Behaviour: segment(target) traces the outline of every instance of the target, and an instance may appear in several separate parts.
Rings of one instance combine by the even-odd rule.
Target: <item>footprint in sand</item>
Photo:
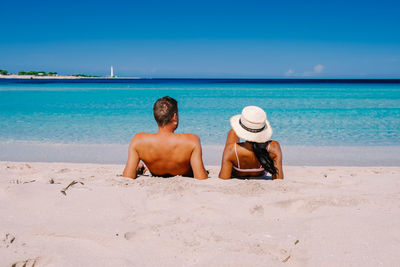
[[[70,171],[68,168],[64,168],[60,170],[59,169],[58,173],[65,173]]]
[[[275,202],[274,204],[279,207],[283,208],[286,210],[294,210],[298,211],[301,210],[307,212],[312,212],[320,208],[325,207],[352,207],[357,206],[361,203],[366,202],[366,200],[362,199],[351,198],[344,196],[338,196],[334,197],[327,197],[316,199],[309,199],[305,198],[293,199]]]
[[[158,238],[160,235],[160,230],[161,225],[150,225],[152,226],[140,228],[134,231],[125,232],[123,236],[127,241],[134,239],[139,242],[142,241],[146,240],[150,240],[154,238]]]
[[[48,265],[51,262],[48,260],[40,257],[36,257],[38,258],[23,260],[25,261],[19,261],[11,265],[13,266],[10,267],[39,267]]]
[[[2,242],[7,249],[15,240],[16,239],[15,236],[9,233],[8,232],[2,240]]]
[[[5,168],[10,169],[16,169],[19,167],[15,166],[8,166]]]
[[[250,212],[248,213],[252,214],[263,215],[264,213],[264,209],[262,205],[256,205],[248,211]]]
[[[124,238],[127,240],[131,240],[133,237],[134,239],[135,233],[136,232],[127,232],[124,234]]]
[[[36,180],[32,180],[24,181],[16,179],[17,180],[11,180],[10,183],[15,184],[24,184],[36,182]]]

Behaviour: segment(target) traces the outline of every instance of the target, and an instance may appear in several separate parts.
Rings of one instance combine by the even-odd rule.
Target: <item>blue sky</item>
[[[0,36],[0,68],[15,72],[26,70],[56,71],[61,74],[72,74],[79,73],[107,75],[112,64],[118,76],[163,77],[217,77],[258,78],[307,77],[318,78],[400,78],[400,1],[244,1],[155,1],[151,0],[141,1],[44,1],[2,1],[0,8],[1,25]]]

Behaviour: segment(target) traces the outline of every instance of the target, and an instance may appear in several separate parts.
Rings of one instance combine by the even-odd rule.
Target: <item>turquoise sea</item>
[[[82,82],[47,82],[12,80],[0,80],[0,143],[25,142],[67,144],[127,144],[135,133],[143,131],[154,132],[157,128],[152,112],[152,106],[158,98],[168,95],[178,100],[180,120],[178,132],[183,133],[189,132],[198,134],[204,145],[224,145],[226,133],[230,129],[229,118],[241,112],[242,108],[248,105],[257,105],[265,110],[274,130],[273,139],[278,140],[284,145],[349,146],[391,146],[400,144],[400,83],[336,82],[294,82],[258,80],[123,80],[116,82],[93,80]]]

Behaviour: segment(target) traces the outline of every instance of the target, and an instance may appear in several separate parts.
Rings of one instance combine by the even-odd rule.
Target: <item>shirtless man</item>
[[[193,134],[176,134],[173,132],[177,129],[179,120],[178,115],[177,101],[170,97],[166,96],[157,100],[153,108],[154,117],[158,125],[158,133],[139,133],[134,136],[129,146],[129,150],[128,159],[123,174],[124,177],[135,178],[146,170],[140,162],[141,159],[149,170],[152,175],[165,177],[179,175],[193,177],[197,179],[206,179],[207,175],[202,160],[202,150],[199,137]]]

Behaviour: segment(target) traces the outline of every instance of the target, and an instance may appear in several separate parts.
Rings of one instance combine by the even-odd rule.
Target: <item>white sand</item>
[[[15,263],[20,267],[29,259],[28,265],[45,266],[272,266],[278,265],[307,266],[399,266],[400,259],[400,167],[285,167],[286,178],[282,181],[254,180],[232,180],[224,181],[216,178],[218,167],[211,167],[212,178],[202,181],[181,177],[166,179],[143,176],[133,180],[117,176],[124,170],[122,165],[79,164],[73,163],[42,163],[0,162],[0,266],[10,266]],[[80,182],[67,189],[65,195],[60,191],[74,180]]]

